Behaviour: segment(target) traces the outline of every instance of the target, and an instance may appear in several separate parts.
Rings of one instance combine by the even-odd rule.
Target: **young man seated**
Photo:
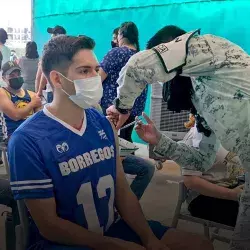
[[[12,62],[6,62],[2,67],[2,80],[6,83],[7,87],[0,88],[0,109],[3,114],[3,125],[4,135],[6,139],[10,137],[15,130],[29,117],[37,111],[41,106],[41,99],[34,93],[30,91],[22,89],[23,79],[21,75],[21,69],[16,63]]]
[[[99,65],[93,51],[95,42],[90,38],[86,37],[59,36],[50,40],[45,46],[42,61],[43,72],[53,88],[54,99],[52,103],[47,105],[15,131],[10,140],[8,149],[11,172],[11,186],[15,199],[23,199],[38,230],[31,228],[31,249],[78,249],[141,250],[146,249],[154,250],[181,249],[186,250],[213,249],[211,243],[200,236],[178,231],[164,226],[157,222],[147,222],[143,214],[136,196],[132,193],[126,180],[120,160],[116,133],[109,121],[95,109],[90,108],[100,101],[102,94],[102,85],[100,76],[98,75]],[[114,211],[116,207],[122,219],[117,222],[114,221]]]
[[[234,227],[237,219],[239,206],[239,198],[242,191],[242,186],[239,186],[238,177],[244,174],[243,168],[239,158],[236,154],[227,151],[221,146],[216,154],[216,158],[214,163],[209,170],[203,173],[201,177],[197,176],[184,176],[184,183],[189,190],[187,201],[189,210],[192,216],[193,216],[212,221]],[[183,142],[189,144],[193,140],[199,141],[199,134],[196,127],[193,127],[184,139]]]

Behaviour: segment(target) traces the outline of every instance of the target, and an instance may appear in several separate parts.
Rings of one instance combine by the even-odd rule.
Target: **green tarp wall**
[[[112,30],[125,21],[132,21],[136,23],[140,32],[140,40],[141,48],[144,48],[147,40],[158,30],[163,26],[171,24],[177,25],[188,31],[198,28],[202,28],[202,33],[212,33],[216,35],[222,36],[238,44],[250,53],[250,31],[249,27],[250,21],[249,17],[250,13],[250,0],[210,0],[212,1],[203,0],[123,0],[33,0],[32,8],[33,10],[33,38],[38,44],[40,51],[42,50],[43,44],[48,41],[49,35],[46,31],[47,27],[52,27],[56,25],[63,25],[67,30],[68,34],[77,35],[82,34],[87,35],[95,39],[96,43],[96,47],[95,51],[100,61],[110,48],[110,43]],[[149,94],[145,112],[149,113],[150,101]],[[135,133],[134,140],[139,141]]]

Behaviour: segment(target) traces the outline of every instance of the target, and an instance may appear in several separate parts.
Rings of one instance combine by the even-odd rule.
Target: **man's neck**
[[[67,96],[62,98],[62,96],[55,95],[54,98],[53,102],[47,106],[48,111],[56,117],[69,125],[73,127],[81,127],[84,119],[84,110],[72,102]]]

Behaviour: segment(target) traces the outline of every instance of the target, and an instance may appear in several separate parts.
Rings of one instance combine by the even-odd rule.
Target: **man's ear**
[[[50,81],[50,82],[54,87],[55,88],[62,88],[61,82],[61,78],[57,71],[53,71],[55,70],[51,71],[49,75]]]

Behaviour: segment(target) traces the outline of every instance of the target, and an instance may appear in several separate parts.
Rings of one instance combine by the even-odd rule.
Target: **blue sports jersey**
[[[8,148],[11,176],[11,186],[15,199],[34,199],[55,197],[58,216],[82,226],[91,231],[104,233],[113,224],[114,218],[114,204],[116,177],[116,156],[115,139],[112,128],[108,120],[96,110],[92,109],[86,109],[85,114],[84,123],[80,131],[73,128],[61,121],[56,119],[45,107],[44,110],[39,112],[25,122],[14,132],[9,142]]]

